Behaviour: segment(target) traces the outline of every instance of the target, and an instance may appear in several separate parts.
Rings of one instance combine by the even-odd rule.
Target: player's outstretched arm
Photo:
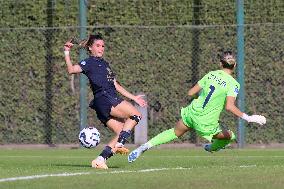
[[[235,105],[235,97],[229,96],[228,96],[226,100],[226,110],[229,111],[235,115],[247,121],[248,122],[252,122],[257,123],[261,125],[264,125],[266,122],[266,118],[264,116],[260,115],[252,115],[250,116],[240,111]]]
[[[119,84],[119,81],[118,83],[115,79],[114,82],[114,84],[117,91],[122,95],[136,102],[139,106],[143,107],[147,106],[147,103],[143,98],[144,95],[138,95],[136,96],[127,91],[126,89]]]
[[[67,66],[67,70],[69,74],[81,73],[82,71],[81,67],[78,65],[73,65],[71,62],[70,54],[71,48],[72,48],[74,44],[69,41],[71,40],[67,41],[64,45],[64,49],[65,61]]]

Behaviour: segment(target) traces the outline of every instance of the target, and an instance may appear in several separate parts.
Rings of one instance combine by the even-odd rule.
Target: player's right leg
[[[91,164],[93,168],[100,169],[108,169],[108,167],[106,163],[107,157],[110,155],[101,155],[106,153],[105,152],[109,151],[111,154],[111,148],[108,146],[106,146],[102,153],[95,159],[93,160]],[[109,150],[106,148],[110,148]]]
[[[110,141],[106,147],[105,147],[101,153],[96,159],[92,161],[92,167],[94,167],[100,169],[107,169],[106,160],[112,156],[116,153],[121,154],[126,154],[130,151],[127,148],[123,147],[120,148],[115,150],[115,144],[116,144],[119,137],[119,135],[122,130],[125,123],[125,119],[124,121],[125,116],[124,115],[118,116],[118,119],[110,115],[112,108],[115,107],[122,102],[122,99],[109,96],[105,96],[103,95],[98,97],[92,101],[91,102],[89,106],[96,111],[98,119],[107,127],[111,130],[116,134]]]
[[[146,143],[142,145],[130,153],[128,157],[128,162],[130,163],[134,161],[141,156],[142,152],[143,153],[154,146],[158,146],[158,145],[167,143],[181,136],[186,132],[190,130],[190,128],[186,126],[185,125],[181,119],[180,121],[178,121],[175,127],[176,128],[174,128],[164,131],[153,138]]]
[[[99,169],[108,169],[108,167],[106,163],[107,160],[115,154],[117,153],[122,154],[126,154],[130,151],[127,148],[123,147],[119,149],[121,151],[114,151],[114,147],[116,143],[119,136],[119,134],[123,127],[124,121],[120,119],[112,118],[105,123],[105,125],[116,134],[115,135],[112,139],[111,139],[107,145],[96,159],[92,161],[92,167]]]

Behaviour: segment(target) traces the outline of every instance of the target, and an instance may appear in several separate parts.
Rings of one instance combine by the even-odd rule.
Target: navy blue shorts
[[[108,122],[111,118],[110,112],[112,107],[115,107],[123,101],[120,97],[115,95],[115,96],[110,95],[110,94],[105,93],[100,96],[96,97],[90,102],[89,107],[95,110],[98,118],[106,127],[107,120]]]

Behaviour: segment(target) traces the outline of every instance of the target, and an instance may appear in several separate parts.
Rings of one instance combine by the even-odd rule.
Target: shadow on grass
[[[92,168],[91,165],[81,164],[52,164],[52,166],[63,167],[85,167]],[[116,169],[121,168],[123,167],[115,166],[109,166],[108,165],[109,169]]]
[[[52,164],[52,166],[63,167],[92,167],[90,165],[82,164]]]

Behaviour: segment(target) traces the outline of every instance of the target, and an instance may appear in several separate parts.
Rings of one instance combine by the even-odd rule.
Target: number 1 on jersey
[[[210,91],[205,99],[204,103],[203,104],[202,108],[204,108],[209,101],[209,100],[211,97],[215,89],[216,88],[212,85],[210,85],[209,89],[210,87]]]

